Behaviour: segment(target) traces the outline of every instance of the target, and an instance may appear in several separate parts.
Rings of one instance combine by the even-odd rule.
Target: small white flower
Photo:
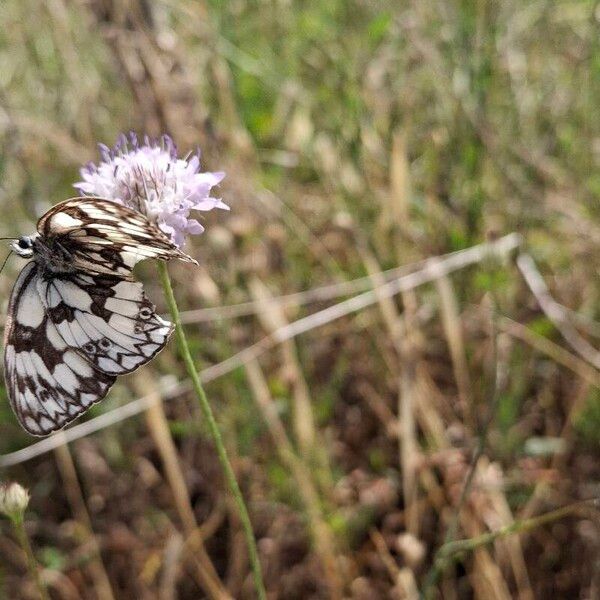
[[[186,234],[200,234],[205,229],[196,219],[190,218],[190,210],[207,211],[217,208],[229,210],[228,206],[219,198],[210,197],[210,190],[220,183],[225,176],[224,172],[200,172],[199,154],[193,154],[178,159],[176,146],[170,137],[165,135],[159,141],[145,137],[143,145],[139,143],[136,135],[131,132],[128,138],[122,134],[113,149],[100,144],[101,161],[98,165],[91,163],[81,169],[82,180],[74,185],[82,194],[114,200],[143,213],[161,229],[179,247],[183,246]]]
[[[7,516],[12,520],[17,520],[22,519],[24,512],[28,505],[30,498],[28,491],[19,484],[15,482],[0,484],[0,512]]]

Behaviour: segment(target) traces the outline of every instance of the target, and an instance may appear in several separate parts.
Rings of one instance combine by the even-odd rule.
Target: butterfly
[[[197,262],[174,245],[165,234],[142,214],[113,201],[99,198],[77,197],[57,204],[41,217],[34,235],[20,237],[11,243],[11,249],[23,258],[32,259],[20,272],[10,297],[4,336],[4,372],[9,401],[21,425],[32,435],[44,436],[67,425],[104,397],[119,375],[131,372],[149,361],[165,346],[174,326],[156,314],[154,306],[145,295],[142,284],[133,279],[133,267],[138,261],[150,258],[165,260],[176,259],[196,264]]]

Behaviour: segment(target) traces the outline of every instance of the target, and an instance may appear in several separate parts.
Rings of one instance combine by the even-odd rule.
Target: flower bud
[[[22,519],[24,512],[28,505],[30,498],[29,492],[19,484],[15,482],[6,483],[0,484],[0,512],[14,521]]]

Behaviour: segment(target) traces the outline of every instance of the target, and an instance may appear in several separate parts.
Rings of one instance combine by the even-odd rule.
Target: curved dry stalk
[[[534,295],[544,313],[560,332],[565,340],[580,357],[600,371],[600,352],[582,337],[573,325],[565,308],[553,299],[543,278],[537,268],[533,259],[529,254],[521,253],[517,259],[517,265],[531,291]]]

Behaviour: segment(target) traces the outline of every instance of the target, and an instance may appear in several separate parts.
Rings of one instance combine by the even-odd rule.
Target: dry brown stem
[[[517,264],[529,288],[536,298],[540,306],[545,314],[561,333],[564,338],[580,357],[600,371],[600,353],[580,335],[571,322],[568,314],[564,307],[555,301],[551,294],[532,257],[528,254],[522,252],[517,259]]]
[[[290,470],[297,483],[299,493],[306,509],[309,522],[318,552],[323,561],[323,567],[332,599],[341,599],[343,595],[343,589],[342,578],[336,554],[336,544],[332,533],[323,516],[320,499],[310,471],[294,450],[279,416],[258,361],[252,360],[245,365],[249,384],[256,402],[260,410],[281,460]]]
[[[93,555],[89,564],[96,592],[100,600],[115,600],[109,578],[103,563],[98,542],[94,534],[92,522],[85,501],[71,453],[66,442],[54,449],[58,467],[65,486],[65,490],[72,512],[82,528],[86,543],[90,545]]]
[[[174,502],[186,536],[192,536],[197,529],[198,525],[190,501],[184,475],[181,468],[176,448],[171,435],[159,392],[147,374],[135,373],[134,378],[134,384],[138,392],[152,399],[145,411],[146,422],[151,435],[163,462],[164,470],[172,492]],[[230,598],[219,578],[201,538],[195,537],[194,556],[198,563],[197,576],[206,592],[214,599],[225,600]]]

